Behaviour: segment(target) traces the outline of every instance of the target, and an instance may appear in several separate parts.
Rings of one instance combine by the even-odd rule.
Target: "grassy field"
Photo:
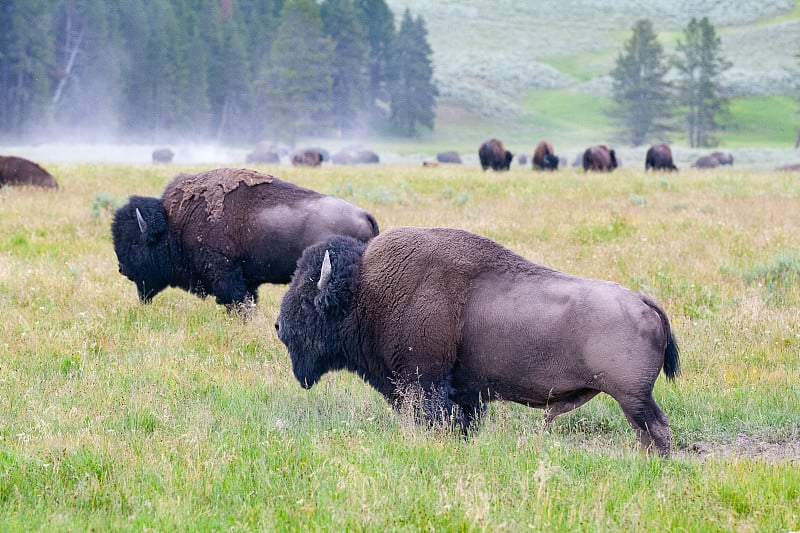
[[[633,434],[614,400],[600,396],[543,430],[542,412],[511,404],[493,403],[480,429],[467,440],[417,427],[353,374],[331,373],[308,392],[292,377],[288,355],[272,329],[284,286],[263,286],[258,313],[246,323],[213,303],[170,288],[145,307],[137,302],[135,285],[118,274],[109,229],[113,209],[131,194],[158,195],[176,172],[210,167],[65,164],[49,166],[62,185],[59,191],[0,188],[0,530],[5,531],[310,531],[793,531],[800,526],[800,174],[729,169],[651,175],[626,168],[612,174],[585,175],[569,169],[545,175],[517,167],[506,173],[484,173],[474,166],[426,168],[399,166],[313,169],[263,168],[286,180],[346,198],[372,211],[384,229],[398,225],[458,226],[494,238],[531,260],[577,275],[613,280],[656,297],[671,317],[682,351],[683,374],[674,385],[658,379],[655,398],[669,416],[676,448],[671,460],[648,456],[637,450]]]

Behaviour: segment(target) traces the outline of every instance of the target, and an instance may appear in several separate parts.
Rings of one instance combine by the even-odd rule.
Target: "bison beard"
[[[366,244],[341,236],[305,249],[283,301],[275,327],[290,356],[295,377],[308,389],[328,371],[346,369],[358,374],[397,408],[416,402],[415,412],[427,423],[453,425],[465,433],[477,422],[489,401],[502,399],[544,409],[547,423],[604,392],[616,399],[644,447],[668,456],[672,441],[667,418],[652,398],[653,385],[661,370],[672,380],[679,372],[678,350],[665,313],[652,299],[612,283],[569,276],[528,261],[485,237],[452,228],[392,228]]]

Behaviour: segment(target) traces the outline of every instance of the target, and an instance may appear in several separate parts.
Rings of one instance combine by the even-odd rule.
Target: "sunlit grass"
[[[739,434],[765,442],[790,443],[800,437],[800,281],[796,263],[800,230],[800,183],[783,173],[724,170],[657,175],[626,169],[610,174],[586,174],[570,169],[544,174],[517,167],[506,173],[483,172],[475,165],[428,168],[398,166],[298,168],[262,167],[286,180],[346,198],[372,211],[383,229],[398,225],[456,226],[488,235],[531,260],[577,275],[611,280],[655,296],[670,316],[682,350],[683,374],[674,385],[659,378],[654,396],[670,417],[677,457],[666,461],[642,454],[616,402],[601,396],[544,429],[541,412],[512,404],[494,403],[481,427],[467,440],[414,426],[357,377],[344,372],[330,374],[308,392],[295,383],[287,354],[272,328],[285,286],[262,286],[258,311],[248,323],[229,315],[211,299],[204,300],[171,288],[145,306],[138,303],[134,285],[119,275],[109,233],[112,210],[131,194],[158,195],[175,173],[204,167],[99,165],[57,165],[53,171],[62,186],[58,191],[0,188],[0,413],[0,528],[6,531],[55,530],[544,530],[548,531],[719,530],[795,530],[800,522],[800,474],[787,459],[745,454],[728,459],[695,459],[691,447],[701,441],[733,446]]]

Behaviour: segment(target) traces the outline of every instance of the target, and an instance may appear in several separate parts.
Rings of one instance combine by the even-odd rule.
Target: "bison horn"
[[[147,229],[147,224],[140,212],[140,211],[137,207],[135,210],[137,220],[141,233],[145,233]]]
[[[317,288],[322,291],[328,284],[330,279],[331,271],[331,264],[329,252],[330,251],[326,250],[323,261],[320,274],[320,278],[317,284]]]

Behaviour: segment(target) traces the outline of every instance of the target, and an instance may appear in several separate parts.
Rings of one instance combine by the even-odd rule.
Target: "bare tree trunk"
[[[800,148],[800,129],[798,129],[798,132],[795,144],[795,148],[796,150],[799,146]]]
[[[85,27],[81,27],[79,31],[73,30],[73,11],[74,7],[71,2],[67,7],[65,19],[64,46],[64,67],[59,69],[59,81],[52,99],[53,108],[57,106],[60,100],[67,82],[71,76],[74,65],[81,46],[85,31]]]

